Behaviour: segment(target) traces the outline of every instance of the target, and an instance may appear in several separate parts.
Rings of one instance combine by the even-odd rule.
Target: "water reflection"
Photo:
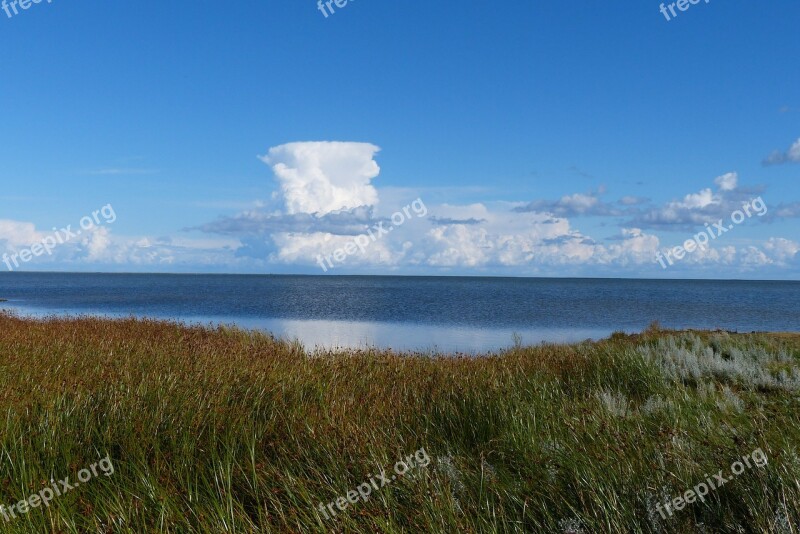
[[[299,340],[308,348],[362,348],[371,346],[408,351],[413,350],[447,352],[464,352],[469,353],[493,351],[513,346],[515,333],[525,345],[547,342],[575,342],[590,338],[597,339],[611,334],[605,330],[577,329],[514,329],[419,325],[413,324],[339,321],[270,319],[252,322],[245,327],[265,329],[280,337]]]
[[[187,316],[178,319],[189,324],[234,325],[242,328],[266,331],[279,338],[289,340],[298,340],[308,349],[389,348],[399,351],[405,351],[481,353],[496,351],[512,346],[517,338],[525,345],[533,345],[545,342],[561,342],[566,343],[606,337],[612,333],[606,329],[549,328],[483,328],[459,326],[426,325],[407,323],[323,320],[304,320],[269,318],[240,318],[205,316]],[[75,315],[81,313],[74,310],[43,310],[4,303],[21,315],[36,317],[59,315]],[[130,314],[115,313],[91,314],[108,317],[129,317]],[[177,319],[169,316],[147,315],[157,319]]]

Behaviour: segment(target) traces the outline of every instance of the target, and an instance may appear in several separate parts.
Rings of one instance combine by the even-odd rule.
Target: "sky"
[[[800,275],[800,5],[795,1],[702,0],[680,6],[648,0],[619,4],[608,2],[485,2],[340,0],[329,7],[312,0],[212,2],[4,1],[0,15],[0,271],[41,271],[621,277],[642,278],[798,279]]]

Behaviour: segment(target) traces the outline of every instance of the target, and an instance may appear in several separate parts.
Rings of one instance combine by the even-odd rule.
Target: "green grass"
[[[300,346],[232,328],[203,328],[153,321],[88,319],[33,321],[0,314],[0,502],[8,506],[40,490],[47,481],[71,476],[108,455],[116,468],[112,477],[100,476],[9,523],[0,518],[0,532],[563,532],[797,532],[800,506],[800,335],[649,331],[633,336],[618,334],[598,343],[517,347],[497,356],[455,358],[376,351],[306,354]],[[767,467],[750,469],[665,521],[652,507],[679,495],[758,447],[769,457]],[[432,461],[328,520],[316,510],[423,447]]]

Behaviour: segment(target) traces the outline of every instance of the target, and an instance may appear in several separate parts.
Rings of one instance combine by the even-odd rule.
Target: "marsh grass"
[[[43,481],[70,476],[108,454],[114,463],[115,475],[96,479],[11,522],[0,521],[0,532],[699,532],[797,532],[800,499],[799,336],[665,331],[655,326],[638,335],[616,334],[603,342],[568,345],[515,346],[500,355],[472,358],[436,357],[369,350],[307,355],[299,345],[232,328],[191,327],[147,320],[59,319],[32,321],[0,313],[0,503],[13,504],[42,488]],[[368,502],[351,505],[334,519],[325,520],[316,505],[330,502],[422,446],[431,455],[431,465],[374,493]],[[699,502],[665,520],[652,510],[760,446],[770,459],[766,468],[749,470]]]

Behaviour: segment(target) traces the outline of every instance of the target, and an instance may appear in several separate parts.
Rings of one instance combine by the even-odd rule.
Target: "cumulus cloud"
[[[766,253],[776,262],[783,265],[789,264],[800,258],[800,243],[783,238],[778,238],[772,237],[762,246]]]
[[[424,271],[544,274],[571,274],[612,273],[629,269],[633,272],[661,272],[654,258],[662,243],[650,229],[682,229],[729,216],[745,200],[750,200],[756,190],[740,187],[737,173],[727,173],[716,178],[712,186],[657,207],[648,207],[650,199],[627,196],[613,202],[602,201],[606,189],[565,195],[556,201],[535,200],[526,204],[496,201],[487,203],[427,205],[426,216],[412,217],[356,254],[348,255],[341,272],[378,268],[382,270],[417,269]],[[379,148],[367,143],[291,143],[274,148],[263,158],[271,167],[280,187],[273,197],[276,206],[269,210],[261,207],[199,226],[200,231],[240,239],[233,254],[240,261],[262,262],[266,265],[312,266],[353,242],[353,238],[412,200],[414,191],[387,190],[391,206],[380,204],[380,191],[371,184],[381,171],[373,159]],[[723,264],[748,269],[759,263],[772,266],[792,261],[797,256],[792,244],[774,240],[757,247],[751,245],[708,248],[676,268]],[[585,216],[628,217],[617,222],[622,226],[618,235],[597,240],[572,224],[569,218]]]
[[[738,174],[734,172],[730,172],[716,178],[714,182],[719,188],[720,191],[733,191],[737,189],[738,183]]]
[[[8,247],[12,248],[29,246],[35,242],[40,241],[45,235],[37,231],[34,223],[0,219],[0,243],[4,243]]]
[[[281,187],[287,214],[306,213],[322,214],[365,206],[375,206],[378,202],[378,194],[371,182],[381,170],[373,158],[380,148],[372,144],[351,142],[295,142],[271,148],[266,156],[260,158],[271,167]]]
[[[501,205],[495,206],[491,209],[485,204],[474,204],[469,206],[455,206],[445,205],[442,211],[449,214],[456,212],[471,213],[472,218],[486,221],[479,225],[469,225],[459,224],[438,226],[428,231],[423,237],[420,244],[424,253],[424,264],[437,267],[480,267],[526,265],[537,257],[536,249],[541,246],[549,239],[555,239],[570,232],[569,224],[564,218],[553,224],[548,215],[537,213],[516,213]]]
[[[700,272],[704,270],[718,276],[720,266],[736,272],[751,272],[768,268],[779,269],[785,269],[800,266],[800,244],[784,238],[770,237],[764,242],[739,246],[727,245],[712,247],[698,248],[689,253],[681,260],[670,267],[670,272]]]
[[[378,213],[379,195],[372,183],[381,170],[373,158],[380,148],[368,143],[336,142],[299,142],[273,147],[261,159],[271,167],[281,189],[272,196],[281,207],[269,211],[261,208],[247,211],[194,228],[203,232],[240,237],[242,245],[235,254],[241,258],[260,259],[269,263],[298,264],[314,264],[320,256],[325,257],[352,242],[354,236],[368,233],[369,228],[381,223],[388,223],[388,213],[403,206],[394,207],[382,217]],[[420,219],[420,213],[411,216],[392,235],[371,243],[367,250],[348,258],[348,267],[377,265],[388,267],[417,260],[408,257],[412,239],[421,234],[430,226],[430,221]]]
[[[783,164],[788,163],[800,163],[800,137],[791,146],[790,148],[785,151],[775,150],[761,162],[766,166]]]
[[[109,226],[97,226],[81,230],[81,234],[59,243],[56,238],[49,254],[44,252],[37,256],[33,255],[29,261],[23,261],[18,254],[49,237],[55,237],[53,232],[41,231],[31,222],[0,220],[0,253],[3,259],[0,268],[18,270],[57,269],[80,270],[88,268],[95,269],[99,266],[140,266],[144,268],[167,265],[230,265],[234,257],[232,253],[241,246],[240,240],[231,238],[209,238],[169,237],[159,238],[115,236]]]
[[[109,248],[111,244],[111,233],[108,227],[98,227],[83,238],[82,243],[86,247],[88,261],[95,261],[102,258]]]
[[[705,188],[698,192],[686,194],[682,199],[670,201],[663,206],[638,212],[628,224],[643,228],[667,230],[678,230],[683,231],[690,230],[705,223],[712,223],[720,219],[729,217],[732,212],[741,208],[743,203],[752,199],[754,194],[761,193],[760,189],[741,188],[738,183],[738,173],[731,172],[720,176],[715,179],[716,190]]]
[[[486,222],[480,225],[456,225],[439,227],[428,232],[421,244],[426,252],[426,264],[436,267],[510,268],[521,267],[531,273],[546,272],[548,268],[643,264],[651,262],[660,243],[656,236],[644,234],[640,229],[623,229],[619,242],[609,246],[597,243],[594,239],[571,226],[566,218],[553,218],[547,213],[504,210],[502,204],[491,208],[485,207],[481,216]]]

